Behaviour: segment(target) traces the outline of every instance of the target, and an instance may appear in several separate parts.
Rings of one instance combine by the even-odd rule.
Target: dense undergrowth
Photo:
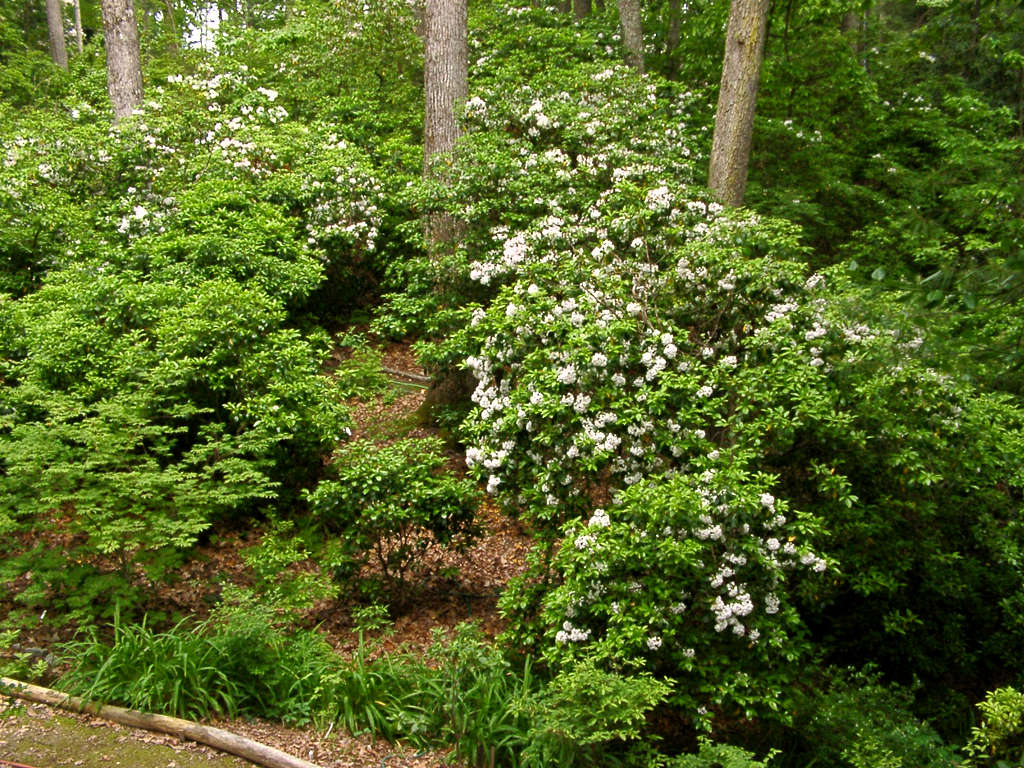
[[[1022,765],[1024,648],[1022,335],[1020,9],[1007,3],[793,4],[773,10],[746,209],[723,211],[704,188],[725,3],[687,4],[672,48],[671,3],[647,4],[648,75],[623,67],[612,8],[575,22],[557,11],[491,1],[473,8],[466,131],[441,182],[421,179],[421,53],[409,4],[305,1],[283,18],[272,12],[224,29],[216,51],[165,48],[159,37],[146,42],[146,102],[135,116],[111,126],[98,39],[62,73],[48,64],[6,9],[0,17],[0,235],[0,542],[5,638],[14,645],[40,614],[79,638],[59,649],[68,690],[127,705],[188,716],[261,716],[453,748],[473,765],[850,766]],[[408,570],[427,545],[460,547],[480,533],[475,513],[484,490],[535,537],[530,569],[501,595],[508,631],[494,642],[466,627],[421,654],[381,652],[388,611],[416,598]],[[350,441],[352,404],[387,395],[387,379],[365,337],[338,329],[370,319],[377,337],[411,339],[433,373],[465,372],[471,384],[432,412],[449,442],[394,433]],[[143,615],[159,585],[168,583],[215,530],[264,531],[246,554],[246,579],[224,585],[208,618]],[[324,602],[354,616],[361,642],[351,658],[338,657],[309,619]],[[457,220],[458,242],[426,254],[421,221],[440,212]],[[47,674],[25,656],[7,664],[23,674]],[[470,477],[452,472],[449,448],[464,454]],[[352,353],[337,369],[326,364],[337,345]]]

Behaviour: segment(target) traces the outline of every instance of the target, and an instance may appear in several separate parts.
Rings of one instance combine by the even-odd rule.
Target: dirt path
[[[143,730],[124,727],[96,717],[71,714],[33,703],[20,703],[12,708],[9,700],[0,699],[0,768],[10,768],[10,763],[37,768],[195,768],[258,768],[255,764],[198,744]],[[309,730],[294,729],[261,721],[250,722],[232,721],[212,724],[307,759],[323,768],[437,768],[460,765],[449,761],[444,751],[422,753],[410,748],[336,732],[328,739]]]
[[[253,764],[194,744],[182,744],[173,738],[135,729],[124,728],[93,718],[59,714],[44,705],[30,704],[4,711],[0,703],[0,767],[6,768],[4,761],[40,768],[56,768],[60,766],[74,766],[84,768],[195,768],[211,766],[215,768],[252,768]]]

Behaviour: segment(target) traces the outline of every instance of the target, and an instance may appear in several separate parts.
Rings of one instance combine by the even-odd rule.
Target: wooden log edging
[[[381,371],[394,377],[398,377],[425,384],[429,384],[433,381],[430,376],[402,370],[386,366],[381,366]]]
[[[168,716],[145,713],[120,707],[92,702],[54,690],[0,676],[0,695],[8,695],[21,699],[63,709],[72,712],[89,714],[124,725],[163,733],[200,743],[240,757],[267,768],[319,768],[315,764],[255,741],[212,726],[206,726],[190,721]]]

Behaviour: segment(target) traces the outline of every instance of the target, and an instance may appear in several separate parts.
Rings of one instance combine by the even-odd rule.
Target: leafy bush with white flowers
[[[495,247],[471,266],[473,278],[502,284],[489,304],[474,308],[456,341],[476,379],[475,406],[462,426],[469,463],[491,492],[563,544],[553,563],[565,583],[553,591],[528,580],[505,595],[505,609],[522,620],[515,638],[527,644],[544,634],[553,659],[595,654],[610,664],[692,670],[694,685],[680,685],[680,701],[692,710],[754,712],[775,709],[787,676],[773,677],[799,654],[801,625],[828,626],[854,643],[866,633],[885,638],[893,658],[914,659],[914,670],[925,675],[935,655],[954,663],[942,642],[914,628],[914,616],[943,614],[961,636],[956,655],[980,669],[1008,657],[990,652],[1017,637],[1014,603],[967,605],[965,595],[1020,594],[1022,574],[1010,554],[961,513],[974,504],[975,517],[1020,534],[1014,501],[1022,480],[1013,457],[1020,446],[1020,411],[1004,398],[982,396],[934,366],[922,329],[913,326],[898,303],[855,286],[841,269],[808,275],[793,227],[749,214],[725,214],[677,185],[641,186],[622,178],[603,195],[596,215],[549,217],[520,231],[498,233]],[[580,529],[586,518],[611,522],[610,531]],[[1008,567],[994,574],[976,567],[993,557]],[[1001,419],[1002,440],[979,420]],[[933,520],[926,532],[913,527],[917,513]],[[709,661],[707,667],[687,660],[689,651]],[[647,598],[627,601],[630,584]],[[541,625],[528,617],[543,607]],[[979,497],[976,481],[992,492]]]
[[[268,505],[290,508],[323,471],[322,458],[347,434],[348,412],[321,366],[329,347],[329,335],[306,324],[308,313],[330,319],[347,313],[379,268],[376,253],[384,216],[381,174],[365,152],[321,127],[287,123],[279,92],[259,82],[244,64],[218,70],[200,64],[192,74],[168,76],[136,114],[112,129],[104,111],[79,101],[62,116],[29,114],[0,131],[0,256],[0,289],[12,294],[0,304],[0,456],[0,525],[5,533],[30,535],[57,510],[81,560],[117,567],[124,577],[162,559],[167,550],[188,548],[218,518],[246,514]],[[327,274],[332,277],[330,291],[319,292]]]
[[[454,152],[443,183],[427,180],[409,189],[410,203],[425,214],[446,213],[460,222],[460,243],[455,251],[391,264],[390,286],[394,286],[378,324],[392,333],[420,330],[442,336],[466,321],[460,310],[467,302],[488,300],[502,281],[496,273],[479,273],[480,280],[469,278],[485,263],[500,263],[507,235],[533,226],[543,230],[545,220],[595,222],[614,183],[656,188],[670,180],[675,184],[695,182],[701,160],[688,118],[700,96],[683,91],[665,81],[639,81],[612,57],[603,55],[597,61],[559,72],[547,68],[511,92],[501,80],[491,81],[493,62],[480,63],[479,89],[465,104],[466,135]],[[440,346],[423,350],[428,363],[442,367],[460,364],[459,354]]]
[[[553,563],[563,579],[544,599],[545,656],[560,667],[585,658],[622,672],[645,668],[680,681],[671,694],[673,703],[710,730],[710,711],[784,717],[795,671],[792,661],[807,649],[797,612],[787,594],[791,574],[824,573],[828,564],[806,544],[818,528],[816,520],[793,511],[767,491],[771,478],[746,472],[751,457],[734,450],[719,456],[704,472],[651,479],[632,486],[608,510],[597,508],[587,522],[573,522],[564,527],[565,539]]]
[[[613,67],[587,64],[563,75],[537,76],[515,92],[481,91],[466,102],[467,137],[451,159],[449,191],[435,190],[435,204],[461,216],[465,230],[458,249],[428,264],[409,263],[407,291],[392,301],[391,321],[403,311],[427,318],[426,329],[448,334],[424,355],[437,367],[464,365],[474,376],[471,406],[458,431],[472,471],[507,508],[529,520],[543,542],[531,573],[502,597],[516,643],[544,654],[558,667],[589,657],[623,671],[645,666],[667,676],[686,669],[673,700],[700,723],[709,714],[755,713],[786,720],[782,695],[808,639],[827,631],[858,659],[885,657],[898,680],[951,665],[992,673],[1019,635],[1016,603],[979,601],[981,594],[1021,594],[1022,574],[1004,540],[984,535],[983,525],[1001,526],[1020,541],[1015,500],[1023,484],[1013,456],[1019,450],[1021,413],[1009,399],[983,395],[944,368],[934,340],[896,296],[863,286],[844,267],[812,272],[799,229],[781,220],[722,209],[688,183],[704,139],[686,124],[699,99]],[[608,516],[609,530],[580,527],[600,509]],[[941,617],[955,628],[938,638],[927,633]],[[980,564],[995,560],[1007,567],[987,572]],[[933,521],[925,531],[914,522],[919,514]]]

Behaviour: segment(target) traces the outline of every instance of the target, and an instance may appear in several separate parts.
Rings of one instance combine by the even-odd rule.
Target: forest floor
[[[382,652],[397,650],[423,651],[433,643],[437,632],[449,633],[462,622],[473,621],[491,638],[504,628],[497,610],[497,596],[510,579],[523,571],[531,540],[520,527],[485,500],[477,515],[484,534],[463,552],[431,547],[418,560],[411,593],[392,605],[394,623],[375,640]],[[216,751],[171,737],[118,726],[94,717],[57,712],[43,705],[9,706],[6,714],[0,699],[0,768],[16,763],[41,768],[52,766],[136,766],[140,768],[191,768],[198,765],[248,766],[245,760],[217,756]],[[208,723],[308,760],[324,768],[403,768],[451,765],[450,756],[443,752],[417,753],[414,749],[336,731],[326,733],[310,728],[291,728],[271,722],[235,720]],[[153,585],[146,610],[205,619],[216,600],[217,585],[227,580],[244,585],[250,579],[242,550],[259,542],[263,530],[241,531],[219,530],[182,566],[173,582]],[[354,420],[353,437],[385,442],[405,437],[425,437],[431,432],[416,419],[426,393],[420,387],[399,387],[388,396],[350,403]],[[317,606],[311,618],[338,653],[347,656],[355,650],[359,641],[351,617],[352,606],[336,599]],[[382,349],[384,369],[412,374],[411,381],[423,375],[407,345],[391,344]],[[65,632],[40,621],[35,631],[26,628],[19,639],[21,645],[47,649],[69,639]],[[450,457],[455,471],[464,470],[463,457],[453,452]]]
[[[126,768],[250,768],[256,764],[196,743],[171,736],[123,726],[89,715],[70,713],[39,704],[13,705],[0,701],[0,768],[10,768],[12,764],[26,768],[112,768],[120,765]],[[308,729],[291,728],[264,721],[224,720],[207,723],[309,761],[323,768],[435,768],[454,765],[443,751],[423,752],[363,736],[354,737],[344,732],[334,732],[328,735]]]

